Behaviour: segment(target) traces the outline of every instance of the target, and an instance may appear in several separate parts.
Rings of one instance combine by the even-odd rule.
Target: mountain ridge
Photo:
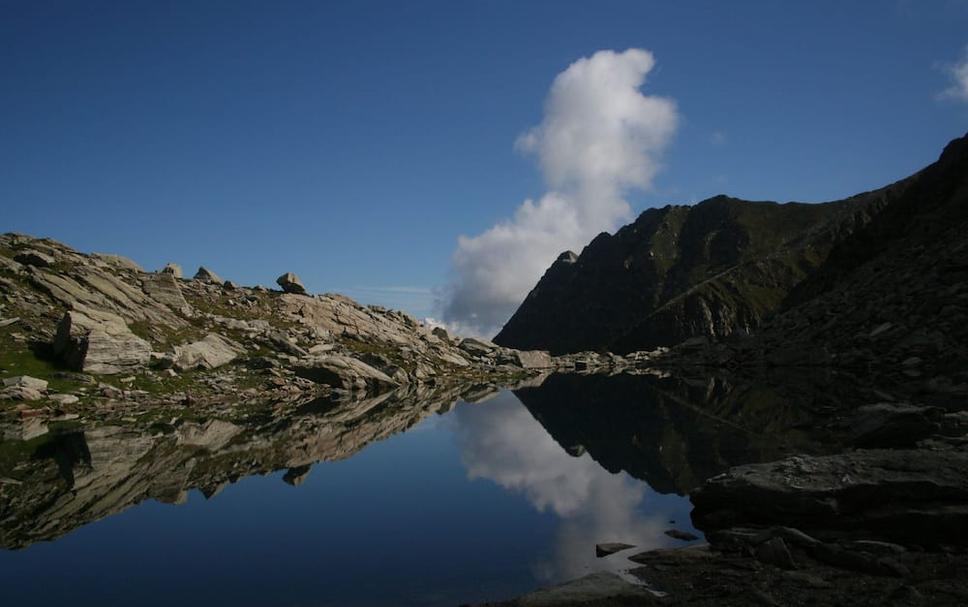
[[[901,201],[924,176],[936,175],[935,164],[886,186],[834,201],[817,203],[750,201],[719,195],[691,206],[671,205],[647,210],[611,235],[604,232],[591,241],[579,255],[561,256],[542,277],[494,341],[506,347],[546,349],[557,355],[585,350],[609,351],[620,354],[678,344],[697,335],[716,340],[735,334],[751,334],[779,312],[789,308],[818,288],[820,278],[809,280],[823,268],[823,275],[831,275],[828,255],[836,251],[835,261],[846,264],[843,243],[871,223],[883,210]]]

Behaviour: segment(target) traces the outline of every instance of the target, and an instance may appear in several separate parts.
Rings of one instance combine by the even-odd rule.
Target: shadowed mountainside
[[[549,269],[494,341],[508,347],[547,349],[556,354],[584,350],[606,350],[621,353],[674,345],[696,335],[716,340],[734,334],[754,334],[766,320],[844,282],[857,267],[896,248],[893,243],[914,236],[927,246],[949,220],[959,221],[962,205],[948,204],[963,199],[967,171],[959,150],[965,146],[964,139],[953,142],[939,161],[915,175],[884,188],[839,201],[820,204],[753,202],[718,196],[692,206],[671,206],[648,210],[613,235],[600,234],[578,256],[566,251]],[[911,217],[922,217],[924,221],[911,223]]]

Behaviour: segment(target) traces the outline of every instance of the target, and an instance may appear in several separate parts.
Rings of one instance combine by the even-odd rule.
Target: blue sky
[[[0,230],[51,236],[81,249],[121,253],[152,269],[174,260],[193,271],[200,263],[241,284],[270,284],[282,271],[296,271],[312,291],[341,290],[361,299],[402,307],[422,316],[433,313],[427,290],[449,283],[458,235],[477,235],[548,189],[534,158],[515,151],[514,143],[525,130],[542,122],[544,103],[554,78],[572,63],[603,49],[647,48],[656,59],[644,89],[674,101],[680,119],[648,190],[630,190],[626,199],[636,213],[649,206],[694,202],[721,192],[745,198],[817,201],[838,198],[894,181],[935,160],[945,142],[968,131],[968,102],[940,94],[952,85],[950,66],[966,59],[968,2],[623,2],[507,1],[451,2],[60,2],[0,0]]]

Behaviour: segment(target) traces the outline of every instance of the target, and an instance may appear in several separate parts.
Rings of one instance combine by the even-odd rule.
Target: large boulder
[[[48,386],[48,381],[28,376],[17,376],[3,379],[2,384],[5,387],[24,387],[33,389],[42,392],[47,390]]]
[[[299,294],[306,294],[306,289],[297,275],[291,272],[287,272],[279,277],[276,282],[286,293]]]
[[[144,367],[150,359],[151,347],[148,342],[134,334],[120,316],[105,311],[81,308],[67,312],[60,322],[53,346],[54,352],[70,368],[88,373],[99,374],[114,374],[130,372]]]
[[[334,388],[349,391],[357,391],[378,392],[387,390],[397,386],[396,382],[383,372],[357,359],[348,356],[334,355],[316,357],[304,362],[294,369],[296,375],[319,384],[328,385]]]
[[[213,369],[229,363],[237,358],[242,349],[239,345],[215,333],[210,333],[201,340],[174,348],[174,365],[176,369],[181,370],[198,369]]]
[[[936,543],[968,544],[968,453],[953,451],[891,450],[860,450],[822,457],[796,456],[774,462],[739,466],[708,480],[690,495],[695,507],[691,518],[705,532],[738,525],[771,524],[795,526],[809,532],[815,530],[873,531],[895,541],[925,545]]]
[[[167,274],[171,275],[175,278],[179,278],[179,279],[183,277],[183,272],[181,266],[177,264],[173,263],[167,263],[160,271],[161,274]]]
[[[462,339],[458,347],[465,352],[473,356],[482,356],[487,357],[494,356],[500,348],[496,345],[488,341],[470,337]]]
[[[175,310],[181,310],[189,306],[183,295],[175,273],[164,273],[146,275],[142,284],[143,290],[151,299],[166,305]]]
[[[527,351],[513,351],[512,355],[519,366],[528,369],[546,369],[554,366],[553,360],[551,356],[547,351],[533,350]]]
[[[217,274],[203,266],[200,266],[193,279],[204,282],[217,284],[221,285],[224,282]]]

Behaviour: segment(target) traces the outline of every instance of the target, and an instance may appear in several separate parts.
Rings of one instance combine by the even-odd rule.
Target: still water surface
[[[307,470],[285,471],[239,478],[208,498],[190,486],[186,502],[176,505],[138,498],[108,517],[69,512],[82,523],[22,543],[11,531],[3,544],[20,548],[0,550],[0,604],[21,606],[77,604],[116,605],[248,605],[275,606],[452,605],[504,598],[601,569],[623,569],[631,565],[621,554],[597,560],[594,548],[597,542],[620,541],[646,548],[682,545],[663,533],[672,527],[695,532],[689,521],[690,504],[675,481],[687,472],[643,460],[662,458],[664,434],[676,429],[654,401],[635,395],[633,416],[651,426],[641,433],[623,425],[622,418],[597,409],[575,410],[564,395],[575,393],[568,384],[543,393],[532,390],[528,408],[511,390],[479,404],[461,403],[445,413],[429,413],[408,430],[354,449],[347,459],[317,463]],[[23,511],[3,513],[2,525],[20,515],[19,530],[66,525],[39,502],[37,519],[24,522]],[[616,426],[599,431],[585,426],[582,415]],[[661,486],[658,493],[645,481],[651,474]],[[93,454],[90,473],[97,476],[98,456]],[[555,411],[566,409],[570,415],[554,420]],[[670,446],[682,450],[682,440],[673,437]],[[590,452],[579,442],[596,443]]]

